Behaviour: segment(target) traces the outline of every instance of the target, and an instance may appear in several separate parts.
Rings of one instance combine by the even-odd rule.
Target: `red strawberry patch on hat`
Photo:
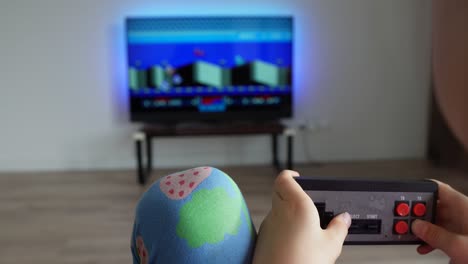
[[[199,167],[176,173],[163,177],[160,182],[160,189],[168,198],[176,200],[180,200],[185,198],[204,180],[211,174],[212,168],[210,167]]]
[[[148,264],[149,256],[148,257],[148,252],[144,244],[143,238],[140,236],[138,236],[136,240],[136,245],[137,253],[139,257],[140,261],[140,264]]]

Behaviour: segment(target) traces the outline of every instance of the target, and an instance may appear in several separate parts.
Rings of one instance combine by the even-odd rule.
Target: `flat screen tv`
[[[141,122],[172,122],[202,120],[274,120],[292,116],[292,104],[293,26],[293,18],[286,16],[244,16],[240,17],[225,16],[221,17],[172,17],[126,18],[126,30],[128,65],[128,88],[130,104],[130,116],[132,121]]]

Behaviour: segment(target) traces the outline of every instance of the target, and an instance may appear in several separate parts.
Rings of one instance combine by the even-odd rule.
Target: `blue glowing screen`
[[[170,114],[179,113],[179,119],[185,115],[193,119],[193,113],[205,113],[216,112],[245,114],[254,111],[288,116],[291,110],[292,84],[292,68],[293,22],[291,17],[164,17],[160,18],[127,18],[128,85],[132,113],[158,113],[158,117],[171,119]]]

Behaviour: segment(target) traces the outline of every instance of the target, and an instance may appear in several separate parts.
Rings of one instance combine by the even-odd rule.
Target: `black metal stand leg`
[[[146,181],[145,172],[143,168],[142,151],[142,141],[143,140],[135,138],[137,139],[134,139],[135,143],[135,147],[137,162],[137,179],[139,184],[144,185]]]
[[[274,167],[278,170],[280,170],[280,167],[278,159],[278,134],[274,134],[276,133],[272,134],[272,163]]]
[[[152,168],[153,155],[152,152],[152,139],[150,136],[146,136],[146,141],[145,139],[146,147],[146,152],[147,160],[146,158],[147,166],[146,171],[148,176],[151,174]]]
[[[287,169],[292,170],[293,168],[293,137],[292,135],[288,135],[287,138]]]

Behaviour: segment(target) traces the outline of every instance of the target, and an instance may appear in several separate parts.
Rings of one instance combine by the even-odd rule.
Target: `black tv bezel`
[[[224,112],[211,112],[207,113],[187,111],[188,112],[182,112],[164,113],[160,115],[158,113],[144,112],[134,112],[130,111],[130,121],[135,122],[146,122],[150,123],[157,122],[166,122],[203,121],[221,121],[225,120],[238,121],[272,121],[292,117],[293,109],[287,109],[290,111],[280,112],[268,110],[260,111]]]
[[[251,110],[232,112],[197,112],[191,111],[163,112],[161,114],[153,112],[144,112],[132,110],[131,96],[129,86],[128,74],[127,76],[126,89],[127,89],[129,118],[131,122],[138,122],[149,123],[164,122],[168,123],[192,121],[221,121],[225,120],[240,121],[265,121],[265,122],[289,118],[293,117],[294,95],[294,45],[295,41],[294,18],[292,15],[269,15],[265,16],[259,15],[247,15],[235,16],[229,15],[223,16],[221,15],[205,16],[143,16],[139,17],[135,16],[125,18],[125,31],[126,55],[126,68],[128,72],[129,58],[128,39],[127,35],[128,29],[128,21],[132,19],[148,19],[169,18],[173,19],[194,18],[262,18],[286,18],[291,20],[291,30],[292,38],[291,43],[292,47],[291,54],[291,81],[290,108],[283,108],[279,110]]]

